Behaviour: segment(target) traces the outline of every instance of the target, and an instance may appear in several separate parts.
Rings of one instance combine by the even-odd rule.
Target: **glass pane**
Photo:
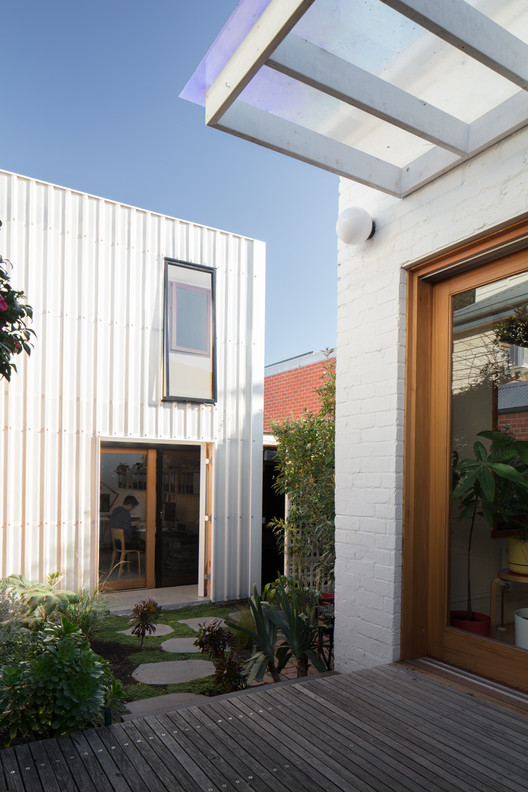
[[[528,510],[528,497],[517,494],[511,483],[487,465],[497,463],[522,468],[523,463],[511,444],[528,436],[528,273],[523,273],[454,296],[452,300],[453,339],[452,350],[452,448],[454,497],[451,516],[449,609],[451,626],[515,644],[514,611],[528,606],[528,577],[511,572],[508,551],[509,536],[514,533]],[[476,480],[485,496],[484,501],[475,499],[473,484]],[[480,433],[492,431],[498,434],[484,437]],[[471,470],[475,473],[472,481],[468,477]],[[461,481],[468,485],[464,493]],[[500,504],[500,515],[495,514]]]
[[[213,369],[214,354],[213,343],[213,279],[212,272],[167,261],[166,330],[166,396],[184,399],[211,400],[214,396]]]
[[[116,583],[145,578],[146,496],[146,455],[134,453],[101,453],[100,508],[100,548],[99,577],[100,583],[110,582]]]
[[[161,541],[158,540],[161,566],[161,586],[191,585],[198,582],[199,515],[200,511],[200,448],[183,448],[162,452],[161,507]]]

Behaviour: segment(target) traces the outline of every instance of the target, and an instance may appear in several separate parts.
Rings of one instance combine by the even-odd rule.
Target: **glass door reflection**
[[[106,585],[113,588],[145,585],[146,565],[146,552],[147,465],[146,454],[111,449],[101,452],[100,502],[99,580],[101,585]]]
[[[161,462],[158,466],[159,472],[158,487],[160,522],[158,527],[157,548],[157,586],[191,585],[198,582],[200,495],[200,447],[182,447],[178,449],[160,451]]]

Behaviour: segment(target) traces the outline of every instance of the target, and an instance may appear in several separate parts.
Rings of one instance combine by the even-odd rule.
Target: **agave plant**
[[[527,519],[522,517],[527,511],[528,489],[528,441],[517,441],[507,433],[498,431],[483,431],[477,436],[491,440],[489,452],[481,441],[476,441],[473,447],[473,458],[467,458],[456,462],[453,469],[454,479],[453,499],[460,501],[459,519],[471,519],[467,547],[467,597],[466,618],[472,621],[471,572],[471,548],[476,517],[481,515],[492,528],[497,519],[521,532],[527,530]]]
[[[248,684],[252,684],[254,680],[261,682],[267,669],[270,673],[274,682],[280,681],[280,671],[284,665],[278,666],[275,661],[275,648],[277,641],[277,627],[270,618],[270,613],[277,610],[275,606],[262,600],[258,592],[257,586],[253,584],[253,596],[249,600],[249,606],[253,615],[255,626],[254,630],[226,619],[225,624],[229,629],[245,633],[253,639],[254,653],[248,661],[246,668],[248,675]]]
[[[286,585],[282,579],[277,580],[276,597],[278,608],[269,612],[269,619],[277,626],[284,638],[277,650],[277,658],[282,669],[292,657],[295,657],[298,677],[307,675],[310,661],[319,672],[327,670],[317,654],[317,640],[318,636],[317,615],[317,595],[312,591],[306,589],[293,578],[287,578]]]

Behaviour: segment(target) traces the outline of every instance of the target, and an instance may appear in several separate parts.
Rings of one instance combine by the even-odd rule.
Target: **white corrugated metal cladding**
[[[1,569],[2,576],[19,571],[42,580],[47,573],[58,569],[67,573],[66,584],[71,587],[96,583],[98,564],[99,454],[101,441],[214,443],[213,540],[213,597],[218,600],[247,596],[253,581],[260,580],[265,256],[264,243],[0,171],[0,252],[13,263],[13,286],[24,289],[34,310],[35,348],[29,360],[17,359],[18,372],[4,388],[0,408],[3,441]],[[217,405],[163,401],[163,318],[165,257],[216,268],[216,299]]]

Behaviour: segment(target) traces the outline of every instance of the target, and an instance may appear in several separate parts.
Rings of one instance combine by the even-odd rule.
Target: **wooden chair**
[[[113,551],[109,569],[113,569],[117,559],[117,564],[119,567],[118,574],[118,578],[120,578],[122,574],[124,564],[127,564],[130,570],[130,562],[129,555],[137,554],[138,576],[141,577],[141,570],[140,551],[137,549],[126,549],[123,529],[112,528],[111,533],[113,545]]]

